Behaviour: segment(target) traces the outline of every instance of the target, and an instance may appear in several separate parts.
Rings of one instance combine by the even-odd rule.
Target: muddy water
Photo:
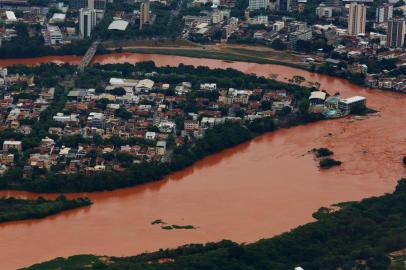
[[[189,168],[174,174],[159,182],[112,192],[89,194],[95,204],[90,207],[70,211],[41,220],[6,223],[0,226],[0,269],[14,269],[59,256],[87,253],[114,255],[129,255],[194,242],[203,242],[230,239],[240,242],[250,242],[287,231],[301,224],[312,221],[311,214],[320,207],[341,201],[356,200],[393,191],[397,179],[406,174],[406,170],[401,163],[401,157],[406,154],[406,96],[364,89],[339,79],[282,66],[253,64],[170,56],[131,54],[116,54],[112,56],[98,56],[94,61],[102,63],[131,62],[153,60],[158,65],[176,65],[180,63],[224,68],[231,67],[250,73],[262,75],[279,74],[278,79],[290,78],[294,75],[304,76],[307,80],[319,82],[323,88],[333,92],[339,91],[344,95],[362,95],[368,98],[368,105],[381,112],[362,120],[351,118],[326,121],[277,131],[205,159]],[[335,158],[343,161],[342,167],[320,172],[314,159],[307,151],[315,147],[327,147],[335,151]],[[156,219],[161,219],[171,224],[195,226],[199,229],[164,231],[159,226],[149,224]],[[3,193],[31,197],[30,193],[18,192]],[[67,61],[76,59],[47,58],[47,60]],[[30,60],[29,64],[35,64],[35,60]]]

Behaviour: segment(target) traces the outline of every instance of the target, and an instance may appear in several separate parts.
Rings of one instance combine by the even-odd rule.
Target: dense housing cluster
[[[206,132],[218,126],[217,132],[240,132],[233,143],[238,143],[250,137],[249,132],[260,133],[274,129],[274,118],[282,125],[303,117],[302,112],[307,112],[307,92],[302,87],[284,84],[246,74],[244,78],[226,79],[237,71],[187,67],[171,68],[153,68],[152,72],[136,71],[138,66],[150,66],[150,63],[136,65],[98,66],[77,77],[68,65],[59,68],[54,65],[42,66],[36,68],[14,67],[10,71],[2,70],[4,80],[9,82],[3,85],[3,93],[0,103],[2,113],[0,138],[3,147],[0,161],[2,174],[6,182],[19,182],[22,178],[46,180],[50,175],[91,175],[108,172],[120,173],[137,164],[142,167],[146,164],[171,164],[174,168],[186,166],[178,160],[184,158],[188,155],[179,151],[185,146],[187,151],[207,139]],[[228,145],[227,140],[234,140],[211,134],[209,138],[219,140],[218,145],[213,144],[207,145],[219,150],[204,150],[209,153],[220,150]],[[64,79],[47,72],[51,70],[65,70]],[[93,77],[88,72],[93,73],[96,84],[88,79]],[[85,87],[90,84],[96,88]],[[189,162],[200,157],[193,157]],[[243,127],[244,132],[237,131]],[[46,73],[38,73],[39,69]],[[184,81],[189,77],[191,81]],[[246,82],[241,84],[241,79]],[[218,74],[217,78],[212,76]]]

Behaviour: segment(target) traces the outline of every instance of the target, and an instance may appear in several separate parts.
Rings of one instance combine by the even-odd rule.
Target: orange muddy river
[[[204,159],[193,166],[155,183],[111,192],[87,194],[95,202],[92,206],[67,212],[39,220],[4,223],[0,225],[0,270],[11,270],[58,257],[86,253],[121,256],[191,243],[229,239],[240,242],[251,242],[281,233],[313,220],[311,214],[320,207],[343,201],[356,200],[393,191],[397,180],[406,174],[406,169],[400,161],[406,153],[406,95],[365,89],[340,79],[283,66],[157,55],[123,54],[97,56],[94,61],[101,63],[115,63],[153,60],[158,65],[176,65],[180,63],[223,68],[231,67],[246,72],[261,75],[279,74],[278,79],[290,78],[294,75],[301,75],[308,81],[319,82],[323,88],[334,94],[337,90],[344,96],[361,95],[366,97],[368,106],[381,112],[363,119],[348,118],[321,122],[282,130],[264,135],[249,142]],[[336,159],[343,161],[343,166],[320,172],[317,163],[307,151],[315,147],[327,147],[334,151]],[[79,57],[45,57],[40,59],[10,60],[0,60],[0,67],[17,63],[33,64],[52,61],[78,63]],[[171,224],[197,226],[195,230],[163,230],[157,225],[150,225],[154,219],[161,219]],[[29,193],[2,191],[0,195],[18,195],[30,197],[37,196]]]

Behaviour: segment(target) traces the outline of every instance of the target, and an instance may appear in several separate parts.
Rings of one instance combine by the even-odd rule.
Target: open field
[[[173,41],[152,41],[136,41],[112,42],[104,44],[107,49],[119,49],[129,52],[153,54],[174,55],[190,57],[219,59],[227,61],[243,61],[260,63],[277,64],[307,69],[309,66],[303,62],[306,57],[313,57],[318,62],[322,61],[320,57],[312,54],[306,54],[290,51],[277,51],[269,47],[233,44],[223,44],[203,45],[181,40]]]

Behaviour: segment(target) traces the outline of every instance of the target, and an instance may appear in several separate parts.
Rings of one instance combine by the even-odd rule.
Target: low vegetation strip
[[[197,49],[168,49],[164,48],[160,49],[148,48],[135,48],[123,50],[126,51],[136,53],[151,54],[172,55],[189,57],[202,58],[216,59],[228,61],[241,61],[257,63],[262,64],[275,64],[294,67],[303,69],[303,65],[296,64],[283,61],[274,60],[265,58],[259,55],[255,55],[255,52],[248,53],[243,51],[239,52],[220,51]]]
[[[0,198],[0,222],[12,221],[30,219],[36,219],[43,218],[47,216],[55,214],[63,211],[80,207],[85,206],[91,205],[92,203],[88,198],[68,199],[63,196],[60,196],[54,200],[48,200],[41,197],[37,199],[20,199],[12,197],[4,198]]]
[[[28,270],[60,270],[87,269],[101,269],[114,270],[123,269],[164,270],[175,269],[179,270],[228,269],[235,269],[248,270],[261,269],[285,270],[300,266],[305,270],[328,269],[389,269],[394,252],[402,250],[406,247],[406,185],[406,179],[402,179],[398,184],[395,191],[391,194],[365,199],[360,202],[355,202],[340,204],[340,209],[336,211],[323,211],[316,222],[310,223],[270,239],[264,239],[252,244],[237,244],[227,240],[216,243],[200,244],[193,244],[173,249],[161,250],[154,253],[142,254],[134,257],[112,258],[97,257],[89,255],[85,256],[76,256],[66,259],[59,258],[52,261],[32,266]]]

